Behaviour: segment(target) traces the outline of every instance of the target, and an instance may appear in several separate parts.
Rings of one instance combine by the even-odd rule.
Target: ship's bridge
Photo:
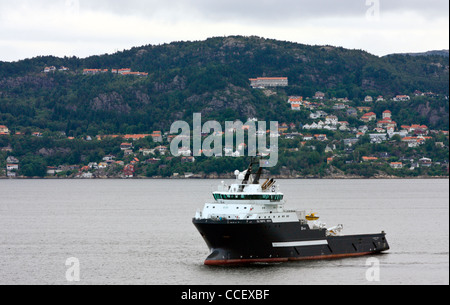
[[[283,193],[278,192],[278,187],[274,186],[270,189],[265,189],[264,191],[261,185],[249,184],[233,184],[229,187],[223,183],[219,188],[219,191],[213,193],[213,197],[217,202],[222,203],[233,201],[237,203],[241,203],[245,201],[260,201],[260,203],[280,203],[284,197]]]

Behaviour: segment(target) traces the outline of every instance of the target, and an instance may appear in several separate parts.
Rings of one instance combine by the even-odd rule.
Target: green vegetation
[[[192,124],[192,113],[201,112],[203,121],[216,120],[222,123],[238,119],[244,122],[254,117],[267,122],[293,123],[301,133],[300,124],[311,124],[314,120],[309,118],[310,110],[292,111],[287,101],[290,96],[313,97],[316,91],[325,92],[327,99],[348,97],[350,107],[367,106],[363,101],[365,96],[384,96],[387,101],[377,102],[370,105],[379,118],[384,110],[389,109],[399,125],[423,124],[431,130],[449,130],[449,66],[448,57],[395,55],[380,58],[363,51],[323,46],[310,46],[255,37],[213,37],[205,41],[178,42],[156,46],[145,46],[109,55],[95,56],[83,59],[77,58],[39,57],[12,63],[0,62],[0,124],[9,127],[11,136],[0,136],[0,148],[12,148],[0,151],[0,168],[5,169],[5,160],[10,154],[20,159],[20,176],[44,176],[47,166],[74,165],[85,166],[112,154],[126,165],[136,157],[141,161],[134,166],[136,175],[150,177],[159,176],[168,177],[176,173],[226,173],[245,167],[248,160],[244,158],[196,158],[196,162],[190,163],[166,156],[142,156],[138,148],[152,149],[163,143],[155,143],[149,138],[134,143],[133,156],[126,156],[120,148],[121,138],[108,138],[101,141],[94,139],[98,135],[149,134],[156,130],[168,131],[173,121],[184,120]],[[417,148],[409,148],[400,139],[392,138],[390,143],[373,144],[366,138],[361,139],[350,153],[342,140],[355,136],[352,132],[318,130],[307,132],[326,134],[329,142],[311,141],[305,145],[301,137],[280,140],[280,162],[276,168],[271,169],[272,174],[284,175],[288,169],[290,175],[323,177],[341,173],[369,177],[382,173],[402,176],[423,175],[447,175],[446,169],[437,165],[412,171],[408,169],[392,170],[388,163],[407,158],[416,160],[426,156],[435,162],[448,163],[448,138],[434,133],[431,140]],[[260,76],[284,76],[289,78],[289,87],[267,90],[252,90],[249,85],[249,78]],[[117,75],[109,72],[96,75],[83,75],[83,68],[113,69],[128,68],[149,73],[146,77]],[[361,126],[360,116],[348,115],[345,110],[334,110],[332,102],[326,102],[319,109],[334,114],[354,128]],[[393,102],[391,98],[400,94],[412,95],[417,90],[435,93],[438,97],[416,97],[406,102]],[[361,156],[382,154],[390,155],[383,162],[361,163]],[[42,72],[47,66],[68,67],[69,71]],[[102,173],[113,176],[122,172],[123,165]],[[61,176],[78,174],[79,169],[69,170],[57,174]],[[152,157],[162,159],[152,164],[141,162]],[[337,147],[331,152],[325,150],[329,145]],[[36,132],[42,133],[42,137],[31,136]],[[376,126],[372,122],[368,127],[372,130]],[[437,146],[436,142],[443,143],[443,147]],[[85,140],[88,135],[93,141]]]

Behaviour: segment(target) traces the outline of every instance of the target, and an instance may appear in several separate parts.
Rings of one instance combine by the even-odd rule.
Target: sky
[[[51,55],[61,57],[68,56],[87,57],[93,55],[109,54],[126,49],[150,44],[154,45],[176,41],[187,41],[204,40],[210,37],[235,35],[256,36],[313,45],[329,45],[364,50],[379,56],[396,53],[449,49],[449,0],[256,0],[126,0],[0,0],[0,61],[15,61],[31,57]]]

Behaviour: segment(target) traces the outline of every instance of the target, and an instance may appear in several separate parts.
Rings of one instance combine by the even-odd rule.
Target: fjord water
[[[66,284],[67,258],[76,257],[80,263],[80,284],[163,284],[176,285],[243,284],[298,285],[321,284],[449,284],[449,180],[280,180],[281,189],[287,200],[286,208],[317,212],[328,226],[344,224],[344,234],[375,233],[386,231],[391,250],[387,254],[376,256],[380,263],[380,282],[369,282],[366,278],[368,257],[237,267],[207,267],[202,264],[209,252],[204,242],[191,222],[195,212],[212,199],[211,193],[221,182],[215,180],[0,180],[0,284]]]

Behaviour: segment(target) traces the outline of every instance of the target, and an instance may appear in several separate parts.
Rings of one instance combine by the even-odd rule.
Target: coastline
[[[218,180],[222,179],[226,180],[235,179],[235,177],[230,175],[219,175],[215,176],[205,175],[196,175],[192,177],[163,177],[159,176],[151,177],[139,176],[131,178],[127,177],[97,177],[89,178],[67,177],[17,177],[13,178],[7,177],[0,177],[0,180]],[[405,177],[382,175],[377,175],[372,177],[352,176],[326,176],[322,177],[312,176],[285,176],[275,175],[270,177],[272,178],[280,180],[438,180],[448,180],[450,176],[427,176]]]

